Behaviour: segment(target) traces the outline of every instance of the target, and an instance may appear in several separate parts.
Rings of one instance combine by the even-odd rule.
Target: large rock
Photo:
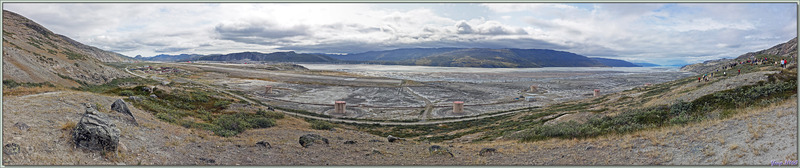
[[[14,155],[19,153],[20,151],[20,147],[19,145],[14,143],[9,143],[11,144],[6,144],[3,148],[3,152],[8,155]]]
[[[116,150],[119,141],[120,131],[106,116],[98,112],[91,106],[86,105],[86,111],[78,123],[73,132],[73,138],[76,145],[78,147],[94,150],[101,150],[112,151]]]
[[[304,135],[299,138],[299,142],[301,145],[302,146],[306,148],[316,143],[320,143],[324,142],[325,144],[329,144],[328,139],[324,138],[319,135],[315,134],[308,134]]]
[[[122,99],[118,99],[111,105],[111,109],[120,113],[122,113],[130,116],[134,123],[136,123],[135,117],[132,114],[126,104]]]

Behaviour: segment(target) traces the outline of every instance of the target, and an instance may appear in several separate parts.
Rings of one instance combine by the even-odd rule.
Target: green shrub
[[[174,123],[177,120],[176,117],[173,116],[165,112],[160,113],[156,114],[156,116],[157,118],[170,123]]]
[[[214,124],[224,129],[228,130],[233,131],[237,134],[244,131],[245,130],[251,128],[251,124],[247,122],[245,118],[240,115],[243,113],[236,113],[238,114],[228,115],[223,115],[214,120]]]
[[[218,101],[214,102],[213,106],[217,108],[224,108],[231,104],[231,102],[226,100],[222,100],[224,101]]]
[[[268,111],[260,109],[258,109],[256,113],[256,115],[265,117],[267,118],[280,119],[284,118],[284,114],[279,112],[272,111]]]
[[[254,127],[252,128],[266,128],[274,126],[276,121],[274,119],[268,118],[252,118],[254,119],[250,119],[249,123]]]
[[[334,128],[334,125],[328,122],[324,121],[313,120],[309,122],[311,124],[311,128],[313,129],[322,130],[330,130]]]
[[[124,91],[120,91],[119,95],[122,96],[132,96],[136,94],[132,91],[130,90],[122,90]]]
[[[229,137],[237,135],[239,132],[219,128],[212,131],[216,134],[214,135],[217,135],[223,137]]]

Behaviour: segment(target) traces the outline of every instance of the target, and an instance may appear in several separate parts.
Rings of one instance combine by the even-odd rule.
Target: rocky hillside
[[[750,52],[737,57],[736,59],[725,59],[711,60],[700,63],[695,64],[687,65],[681,68],[682,71],[687,71],[699,73],[707,73],[719,69],[732,63],[743,61],[749,59],[756,57],[761,57],[768,56],[773,59],[782,59],[797,60],[797,37],[796,37],[786,42],[776,45],[768,49],[761,50],[756,52]],[[772,60],[773,62],[776,60]]]
[[[622,60],[613,59],[603,58],[590,58],[608,66],[615,67],[641,67],[643,66],[639,65],[629,62]]]
[[[752,52],[744,54],[736,58],[739,59],[744,59],[749,58],[752,56],[763,55],[761,54],[768,55],[774,55],[786,57],[792,56],[796,56],[797,54],[797,37],[795,37],[787,42],[780,44],[779,44],[768,49],[763,50],[756,52]]]
[[[140,54],[133,58],[136,59],[150,61],[157,61],[170,62],[186,60],[196,60],[197,58],[205,56],[206,55],[194,54],[187,54],[173,55],[162,54],[151,57],[142,57]]]
[[[99,84],[108,82],[116,78],[130,76],[118,69],[105,65],[104,62],[118,62],[131,60],[117,53],[110,52],[82,44],[65,36],[54,33],[42,26],[18,14],[3,10],[3,80],[13,80],[17,82],[42,83],[48,82],[57,85],[71,87],[78,86],[82,83],[91,84]]]

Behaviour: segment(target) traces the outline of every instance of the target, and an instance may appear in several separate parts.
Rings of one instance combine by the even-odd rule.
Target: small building
[[[454,101],[453,104],[453,113],[463,113],[464,109],[464,102],[462,101]]]
[[[345,114],[345,110],[346,102],[344,101],[335,101],[334,110],[335,108],[335,113],[340,114]]]
[[[594,95],[593,93],[594,97],[598,97],[600,94],[600,90],[599,89],[595,89],[594,91]]]
[[[266,85],[265,88],[265,94],[270,94],[272,91],[272,86],[270,85]]]
[[[525,101],[531,102],[535,101],[535,97],[533,96],[526,96],[525,99]]]

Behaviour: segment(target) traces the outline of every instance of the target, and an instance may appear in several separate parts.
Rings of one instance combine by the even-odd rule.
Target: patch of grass
[[[114,79],[110,82],[100,85],[89,85],[84,82],[75,80],[68,77],[64,76],[61,78],[67,78],[74,81],[78,82],[82,84],[82,86],[76,89],[78,90],[91,92],[96,93],[103,93],[115,95],[119,95],[119,92],[123,90],[118,87],[123,84],[144,85],[153,85],[158,83],[157,81],[150,79],[145,79],[136,77],[122,78],[118,78]],[[135,89],[141,89],[140,87]]]
[[[329,122],[317,120],[311,120],[307,122],[311,123],[310,124],[312,129],[321,130],[330,130],[334,128],[334,124],[333,124]]]
[[[61,130],[70,131],[72,130],[77,126],[75,122],[71,121],[68,121],[66,122],[60,126],[60,128]]]
[[[276,121],[274,119],[261,116],[257,116],[253,114],[249,113],[241,113],[222,115],[213,121],[214,126],[215,125],[219,127],[214,131],[216,135],[226,137],[232,136],[245,131],[245,130],[253,128],[266,128],[274,126]]]
[[[280,119],[284,118],[284,114],[279,112],[272,111],[268,111],[261,109],[259,109],[256,111],[256,115],[262,116],[264,117],[276,119]]]
[[[122,90],[124,91],[120,91],[119,94],[121,96],[132,96],[136,94],[132,91],[130,90]]]
[[[74,52],[69,50],[66,50],[61,52],[66,55],[69,60],[86,60],[87,58],[87,56],[77,53]]]
[[[58,52],[54,50],[50,49],[47,49],[47,52],[53,55],[56,55]]]
[[[166,122],[179,125],[188,128],[202,129],[212,131],[215,135],[225,137],[234,136],[248,129],[263,128],[273,127],[277,122],[274,120],[284,118],[283,114],[277,112],[260,110],[253,112],[242,111],[231,114],[224,113],[223,110],[228,110],[228,105],[235,101],[227,97],[223,97],[213,92],[188,87],[184,88],[175,88],[169,93],[159,90],[153,92],[158,98],[147,97],[150,93],[141,90],[147,86],[139,86],[127,89],[119,88],[111,89],[104,92],[106,93],[142,96],[146,98],[141,101],[132,101],[133,105],[143,110],[151,112],[159,119]]]
[[[13,80],[9,80],[7,79],[2,81],[3,82],[3,86],[8,88],[25,87],[40,87],[44,86],[55,87],[52,83],[47,82],[37,83],[21,82],[17,82]]]

